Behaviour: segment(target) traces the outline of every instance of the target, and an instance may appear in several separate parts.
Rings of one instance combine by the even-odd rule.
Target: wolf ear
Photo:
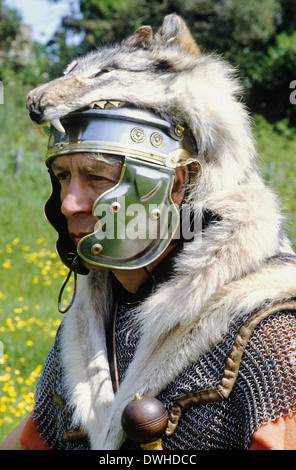
[[[196,55],[200,54],[200,50],[190,31],[185,22],[181,17],[175,14],[170,14],[165,17],[162,25],[156,36],[156,39],[159,39],[162,44],[168,45],[173,44],[177,44],[180,48],[185,50],[190,53]]]
[[[143,26],[137,29],[132,36],[127,39],[123,44],[127,45],[132,48],[138,48],[149,49],[151,46],[153,38],[153,31],[151,27],[151,26],[146,25],[148,26]]]

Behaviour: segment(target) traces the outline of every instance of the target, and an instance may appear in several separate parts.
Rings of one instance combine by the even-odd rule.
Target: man
[[[142,28],[121,45],[103,50],[74,62],[63,77],[33,91],[27,99],[31,117],[40,122],[51,120],[58,130],[52,129],[46,160],[51,175],[53,190],[45,209],[48,218],[58,232],[57,249],[62,260],[74,274],[84,275],[61,326],[39,382],[33,414],[10,440],[12,447],[20,440],[22,448],[87,449],[129,449],[140,448],[126,434],[121,425],[122,411],[135,395],[157,397],[165,406],[169,415],[167,431],[162,438],[163,449],[276,449],[295,448],[295,332],[296,258],[285,231],[276,196],[263,184],[257,168],[247,114],[235,95],[239,89],[228,67],[214,58],[201,55],[183,20],[171,14],[154,39],[149,28]]]

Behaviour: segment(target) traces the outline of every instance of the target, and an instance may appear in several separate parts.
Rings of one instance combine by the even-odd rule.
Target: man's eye
[[[108,182],[111,181],[107,178],[103,176],[99,175],[90,175],[90,180],[94,181],[103,182]]]
[[[63,173],[59,173],[55,175],[58,180],[58,181],[62,182],[60,181],[65,181],[69,178],[69,174],[65,172],[61,172]]]

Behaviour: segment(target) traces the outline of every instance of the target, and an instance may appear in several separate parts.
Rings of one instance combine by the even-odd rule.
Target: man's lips
[[[90,233],[82,233],[74,234],[76,233],[71,233],[71,237],[73,241],[77,246],[78,244],[82,238],[89,234]]]

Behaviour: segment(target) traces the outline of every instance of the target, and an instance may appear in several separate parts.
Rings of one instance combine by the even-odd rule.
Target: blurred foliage
[[[19,31],[20,23],[21,18],[17,11],[9,8],[5,6],[3,0],[0,0],[0,53],[6,52],[10,47],[11,43],[15,38]]]
[[[253,60],[250,66],[249,71],[251,78],[250,108],[255,112],[259,113],[266,116],[270,122],[276,122],[282,119],[287,118],[290,124],[296,126],[296,107],[289,102],[289,87],[291,82],[296,76],[295,72],[296,52],[296,31],[289,36],[285,31],[276,36],[274,43],[270,44],[266,51],[256,53],[257,61]]]

